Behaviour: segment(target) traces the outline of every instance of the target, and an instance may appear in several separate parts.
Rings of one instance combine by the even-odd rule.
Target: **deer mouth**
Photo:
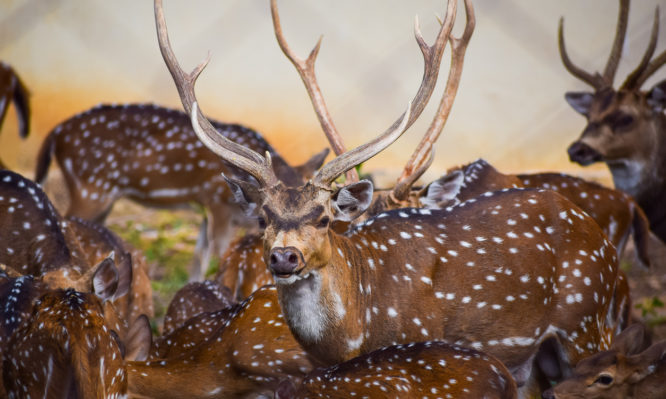
[[[300,277],[300,276],[302,272],[305,268],[305,265],[301,268],[290,272],[283,272],[273,271],[274,277],[283,279],[287,279],[293,276],[295,276]]]

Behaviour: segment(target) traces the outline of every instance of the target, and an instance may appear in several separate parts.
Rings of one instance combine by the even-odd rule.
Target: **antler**
[[[335,154],[339,155],[347,151],[345,147],[342,139],[329,113],[324,99],[317,81],[314,69],[317,56],[320,48],[322,37],[320,37],[315,46],[305,60],[296,56],[284,38],[277,9],[276,0],[271,0],[271,12],[274,29],[277,40],[280,47],[283,52],[296,68],[306,88],[321,126]],[[358,175],[355,169],[350,169],[347,173],[347,180],[350,182],[358,182]]]
[[[180,66],[171,47],[162,7],[162,0],[155,0],[154,5],[158,40],[161,53],[177,87],[184,108],[191,116],[194,130],[201,141],[211,150],[230,163],[255,177],[261,186],[265,187],[274,185],[278,180],[271,166],[271,159],[268,153],[264,157],[249,149],[230,140],[218,133],[202,112],[198,111],[197,102],[194,87],[196,80],[209,61],[209,56],[198,65],[188,74]]]
[[[618,22],[617,20],[616,33],[611,52],[604,70],[603,79],[609,86],[613,85],[614,77],[618,67],[625,38],[628,24],[629,4],[629,0],[620,0]]]
[[[591,74],[573,64],[569,57],[565,47],[563,31],[563,18],[560,19],[558,33],[558,45],[562,61],[567,70],[576,77],[592,86],[597,90],[607,87],[612,87],[613,81],[619,62],[626,33],[629,8],[629,0],[620,0],[620,7],[615,36],[612,49],[604,70],[603,76],[598,73]]]
[[[638,66],[627,78],[620,88],[622,90],[628,90],[634,88],[640,88],[647,79],[666,62],[666,51],[663,52],[650,63],[651,58],[654,54],[656,47],[659,30],[659,6],[656,6],[654,20],[649,43],[645,53]]]
[[[413,184],[427,169],[433,159],[433,145],[441,133],[450,113],[459,85],[466,49],[475,28],[475,15],[471,0],[465,0],[466,24],[463,34],[459,39],[450,35],[449,40],[451,47],[451,64],[445,90],[437,112],[426,133],[409,160],[391,193],[392,200],[398,202],[404,200]]]
[[[422,36],[417,18],[415,28],[415,36],[424,58],[424,70],[422,82],[415,96],[408,106],[406,111],[383,133],[371,141],[339,155],[320,169],[313,179],[314,183],[326,187],[339,175],[379,153],[400,137],[413,123],[421,114],[432,94],[437,80],[441,58],[448,38],[454,25],[457,8],[457,0],[448,0],[446,16],[433,46],[428,46]],[[315,54],[319,46],[315,46]]]

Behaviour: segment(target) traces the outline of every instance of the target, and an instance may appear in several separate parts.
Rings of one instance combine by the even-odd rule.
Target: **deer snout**
[[[542,393],[542,399],[554,399],[556,398],[554,393],[552,389],[548,389]]]
[[[293,247],[276,247],[271,250],[269,258],[269,267],[274,274],[279,277],[287,277],[300,271],[298,266],[302,263],[302,253]]]
[[[597,151],[588,145],[580,141],[575,141],[568,149],[568,153],[571,161],[578,163],[583,166],[586,166],[591,164],[602,160],[602,155]]]

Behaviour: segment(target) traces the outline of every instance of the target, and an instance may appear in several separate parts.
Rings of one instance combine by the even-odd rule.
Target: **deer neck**
[[[355,269],[355,263],[352,259],[356,251],[349,239],[329,231],[332,253],[329,263],[324,267],[311,272],[295,282],[288,284],[277,284],[279,301],[282,311],[293,334],[306,351],[325,363],[334,364],[346,359],[349,354],[356,354],[362,342],[363,320],[357,309],[365,301],[354,287],[365,286],[359,271]],[[338,356],[342,353],[347,354],[343,359]],[[328,345],[319,345],[324,341]],[[330,343],[337,347],[332,349]]]
[[[650,222],[650,227],[662,240],[666,242],[666,209],[663,205],[666,201],[666,115],[660,114],[650,126],[649,130],[642,133],[649,144],[650,149],[645,157],[608,163],[616,187],[634,197],[646,214]]]

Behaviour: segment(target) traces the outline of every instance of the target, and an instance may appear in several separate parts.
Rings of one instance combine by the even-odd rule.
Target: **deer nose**
[[[295,248],[292,247],[280,248],[273,248],[270,253],[269,262],[269,266],[272,272],[281,277],[288,276],[295,273],[300,263],[301,256],[299,251]]]
[[[591,164],[602,160],[601,154],[588,145],[580,141],[575,141],[568,149],[568,153],[571,161],[586,166]]]

